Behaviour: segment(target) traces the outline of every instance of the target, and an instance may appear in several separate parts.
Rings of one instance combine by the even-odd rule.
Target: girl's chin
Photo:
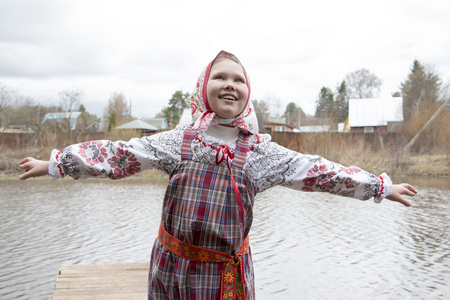
[[[222,119],[230,119],[235,117],[239,114],[234,115],[232,114],[221,114],[223,115],[216,113],[217,116]]]
[[[218,124],[221,126],[228,127],[232,128],[236,126],[235,125],[225,124]]]

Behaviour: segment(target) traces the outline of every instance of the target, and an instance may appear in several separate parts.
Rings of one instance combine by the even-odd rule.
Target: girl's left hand
[[[19,168],[25,171],[25,172],[18,177],[22,180],[25,180],[32,177],[37,177],[41,176],[48,175],[48,171],[49,163],[48,161],[37,160],[31,157],[27,157],[19,162]]]
[[[406,183],[401,183],[403,184],[397,184],[392,186],[392,191],[391,195],[387,196],[386,199],[393,201],[398,202],[408,207],[412,204],[402,196],[405,195],[410,196],[414,196],[417,194],[417,190],[412,186],[411,185]]]

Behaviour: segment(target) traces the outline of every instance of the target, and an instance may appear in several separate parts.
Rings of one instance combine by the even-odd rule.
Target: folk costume
[[[391,193],[392,182],[386,174],[375,176],[356,167],[345,167],[318,156],[301,154],[272,143],[269,135],[259,134],[255,114],[249,98],[240,115],[230,119],[221,119],[210,109],[206,95],[206,86],[214,59],[200,75],[195,90],[190,99],[193,119],[191,124],[180,124],[173,130],[125,142],[95,141],[69,146],[62,152],[52,150],[49,172],[54,179],[68,175],[76,179],[91,177],[106,177],[117,179],[132,175],[142,170],[154,168],[167,173],[170,177],[164,200],[160,229],[152,251],[149,275],[149,299],[254,299],[255,289],[249,234],[253,218],[253,207],[256,194],[276,185],[280,185],[303,191],[320,191],[365,200],[373,198],[378,202]],[[240,63],[232,54],[223,51],[217,56],[228,56]],[[250,87],[247,75],[244,70],[250,98]],[[234,126],[226,128],[223,124]]]

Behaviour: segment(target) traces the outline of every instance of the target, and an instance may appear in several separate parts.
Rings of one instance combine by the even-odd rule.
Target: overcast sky
[[[58,103],[60,92],[76,88],[83,92],[82,103],[89,112],[101,116],[113,92],[122,92],[132,102],[132,114],[137,117],[153,117],[163,108],[176,90],[191,92],[203,67],[222,49],[236,54],[246,68],[252,83],[252,99],[267,100],[275,112],[283,113],[288,102],[294,102],[309,114],[313,114],[318,94],[323,85],[334,89],[349,73],[365,67],[382,80],[382,97],[398,91],[401,82],[405,81],[415,58],[433,68],[446,84],[450,80],[450,1],[422,0],[355,0],[291,1],[239,0],[235,1],[133,0],[122,1],[106,0],[0,0],[0,83],[10,87],[42,104]]]

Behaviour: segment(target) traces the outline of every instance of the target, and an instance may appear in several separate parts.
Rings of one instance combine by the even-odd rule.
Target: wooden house
[[[277,132],[294,132],[295,127],[286,123],[277,121],[268,120],[263,123],[263,130],[260,131],[266,133]]]

